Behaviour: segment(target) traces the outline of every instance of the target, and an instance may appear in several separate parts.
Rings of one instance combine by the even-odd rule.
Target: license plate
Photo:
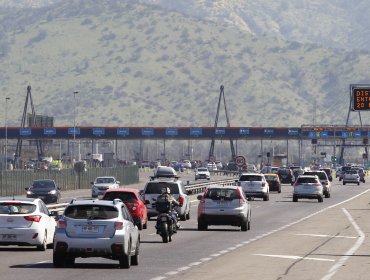
[[[98,231],[98,226],[82,226],[82,232],[91,233],[97,233]]]
[[[2,240],[5,241],[13,241],[17,240],[17,238],[15,234],[2,234]]]
[[[219,201],[218,200],[217,205],[224,205],[228,203],[225,201]]]

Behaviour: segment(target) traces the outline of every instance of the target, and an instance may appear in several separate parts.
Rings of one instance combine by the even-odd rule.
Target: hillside
[[[140,4],[135,1],[82,1],[76,0],[59,2],[37,9],[0,9],[0,63],[0,89],[2,98],[10,95],[9,110],[9,124],[19,125],[26,93],[26,86],[30,84],[37,114],[54,115],[56,125],[71,125],[73,121],[73,92],[77,90],[77,122],[84,125],[161,126],[192,126],[213,125],[220,85],[224,84],[231,124],[235,126],[294,126],[313,122],[313,107],[316,103],[316,121],[320,123],[344,123],[348,109],[348,84],[353,83],[367,83],[370,55],[364,51],[352,51],[324,48],[318,45],[289,42],[276,38],[258,37],[225,25],[199,19],[150,5]],[[225,119],[222,111],[220,123]]]

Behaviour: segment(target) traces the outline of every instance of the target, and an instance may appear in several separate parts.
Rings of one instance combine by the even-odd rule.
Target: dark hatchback
[[[58,187],[54,180],[46,179],[38,179],[40,180],[36,180],[32,181],[32,183],[30,187],[25,188],[27,192],[26,196],[29,198],[39,198],[45,202],[43,203],[59,203],[61,196],[60,187]]]

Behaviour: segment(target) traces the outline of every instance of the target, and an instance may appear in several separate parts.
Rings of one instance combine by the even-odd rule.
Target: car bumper
[[[203,214],[198,217],[198,221],[201,220],[207,224],[210,225],[225,225],[240,226],[243,222],[247,220],[247,217],[242,214],[234,215],[221,215]]]
[[[263,197],[268,194],[266,193],[268,192],[256,192],[248,191],[243,193],[246,195],[244,196],[249,197]]]
[[[50,203],[56,203],[58,199],[58,196],[56,195],[44,194],[46,195],[37,195],[33,194],[31,195],[27,195],[27,198],[40,198],[45,204]]]
[[[41,229],[29,228],[2,228],[0,231],[0,245],[7,245],[30,246],[37,246],[42,244],[43,242],[44,236]]]

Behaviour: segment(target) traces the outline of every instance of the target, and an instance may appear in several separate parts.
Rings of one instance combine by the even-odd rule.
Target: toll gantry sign
[[[352,84],[350,85],[351,103],[351,110],[354,111],[363,111],[370,110],[370,84]]]

